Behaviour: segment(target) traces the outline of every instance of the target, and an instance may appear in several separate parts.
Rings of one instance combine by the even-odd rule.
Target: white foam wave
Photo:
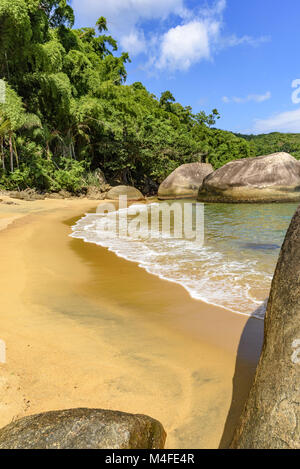
[[[97,244],[110,250],[120,257],[137,263],[148,272],[168,281],[180,284],[188,291],[192,298],[222,307],[239,314],[256,317],[260,319],[264,318],[266,303],[256,295],[256,290],[264,288],[267,293],[273,276],[267,272],[263,272],[258,269],[256,259],[244,258],[240,260],[230,258],[225,253],[213,246],[200,246],[195,242],[184,240],[164,239],[140,240],[127,237],[120,238],[111,236],[109,229],[104,222],[107,215],[87,214],[79,220],[73,228],[72,238],[82,239],[86,242]]]

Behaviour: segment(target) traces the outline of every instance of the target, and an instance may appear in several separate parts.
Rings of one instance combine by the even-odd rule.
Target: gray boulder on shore
[[[203,182],[204,178],[213,172],[213,167],[209,164],[199,163],[183,164],[172,172],[163,182],[160,186],[158,192],[158,198],[162,200],[188,198],[196,198],[198,194],[199,189]]]
[[[134,187],[130,186],[120,185],[121,186],[116,186],[109,190],[107,194],[106,195],[106,199],[113,200],[117,200],[121,196],[127,196],[127,200],[133,201],[137,201],[145,199],[144,198],[143,194],[137,189]]]
[[[26,417],[10,424],[0,430],[0,449],[164,449],[166,434],[161,423],[147,416],[130,414],[114,411],[95,409],[69,409],[71,410],[54,411]]]
[[[291,223],[284,242],[273,280],[265,321],[265,333],[263,349],[252,388],[239,425],[234,436],[231,448],[236,449],[300,449],[300,206]]]
[[[217,170],[204,179],[203,183],[199,191],[198,200],[202,202],[219,202],[240,203],[257,202],[261,203],[278,202],[296,202],[300,201],[300,162],[288,153],[274,153],[274,154],[252,158],[246,158],[230,162]]]

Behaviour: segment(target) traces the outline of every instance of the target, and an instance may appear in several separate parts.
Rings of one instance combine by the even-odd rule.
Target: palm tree
[[[12,173],[14,170],[14,157],[13,159],[14,151],[14,126],[12,122],[9,117],[6,117],[1,111],[0,116],[0,138],[1,154],[2,166],[5,171],[5,158],[4,147],[7,140],[9,145],[10,163],[10,169]]]
[[[4,144],[5,138],[9,131],[9,128],[10,124],[8,120],[5,120],[4,116],[0,114],[0,143],[1,161],[3,170],[5,171],[5,161]]]
[[[4,147],[6,142],[8,142],[10,158],[10,171],[13,172],[14,170],[14,155],[18,167],[19,163],[18,154],[16,144],[16,132],[19,130],[31,130],[41,126],[41,122],[39,118],[34,114],[27,113],[23,113],[21,118],[18,121],[18,125],[8,116],[6,116],[4,112],[0,110],[0,146],[2,166],[3,170],[5,170],[5,158]]]

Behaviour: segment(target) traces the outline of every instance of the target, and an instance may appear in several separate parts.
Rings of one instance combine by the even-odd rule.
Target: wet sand
[[[82,214],[96,207],[97,201],[75,200],[18,201],[16,206],[0,205],[0,220],[12,221],[0,234],[0,259],[1,287],[0,310],[0,338],[7,342],[7,363],[0,365],[0,427],[19,417],[48,410],[78,407],[95,407],[147,414],[160,420],[168,433],[167,448],[215,448],[227,445],[249,388],[261,346],[263,323],[192,299],[183,287],[155,277],[137,266],[100,247],[69,237],[71,224]]]

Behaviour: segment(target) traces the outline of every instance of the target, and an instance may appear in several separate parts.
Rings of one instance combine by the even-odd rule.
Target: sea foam
[[[200,245],[196,242],[183,239],[164,238],[160,239],[134,239],[130,236],[119,238],[111,235],[109,225],[99,222],[99,217],[103,219],[109,215],[87,214],[76,223],[71,236],[107,248],[120,257],[136,263],[148,272],[166,280],[180,284],[188,291],[192,298],[225,308],[236,313],[263,319],[273,274],[279,252],[252,249],[243,246],[244,241],[251,239],[257,239],[257,233],[252,231],[250,239],[246,228],[248,220],[238,224],[239,214],[230,219],[227,211],[221,212],[209,209],[206,215],[206,224],[207,234],[204,246]],[[280,235],[276,240],[281,243],[293,210],[285,214]],[[144,206],[144,210],[149,210],[150,205]],[[270,211],[266,209],[266,216],[270,216]],[[260,239],[265,238],[260,232]],[[227,223],[225,231],[223,223]],[[234,225],[230,232],[230,224]],[[258,221],[257,230],[260,225]]]

